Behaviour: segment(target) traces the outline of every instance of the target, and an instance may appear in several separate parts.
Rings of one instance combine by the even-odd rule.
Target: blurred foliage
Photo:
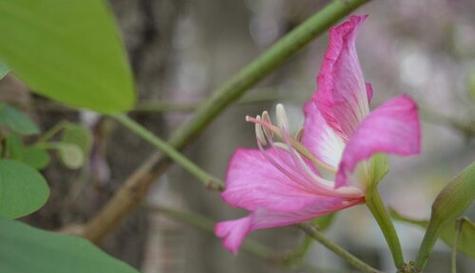
[[[0,46],[0,58],[11,68],[13,73],[26,83],[33,91],[72,106],[89,108],[101,112],[118,112],[130,109],[134,103],[134,84],[123,46],[113,18],[104,1],[91,0],[77,1],[49,0],[38,1],[20,0],[16,1],[0,0],[0,29],[3,41]]]
[[[69,236],[40,230],[19,222],[0,218],[0,261],[2,261],[2,267],[0,272],[17,273],[35,272],[36,273],[88,273],[92,272],[109,273],[139,273],[126,264],[118,260],[111,257],[86,240],[78,237]]]

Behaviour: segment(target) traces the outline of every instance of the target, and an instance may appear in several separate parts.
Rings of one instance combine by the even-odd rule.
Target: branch
[[[216,117],[250,88],[270,73],[316,37],[342,18],[369,0],[335,0],[300,25],[277,42],[270,48],[212,93],[211,97],[198,108],[193,118],[178,129],[172,136],[169,142],[172,146],[179,150],[183,148],[188,144],[210,124]],[[152,183],[165,172],[170,163],[169,159],[156,152],[144,162],[128,179],[99,213],[86,224],[83,236],[88,239],[97,243],[108,233],[112,230],[135,208],[140,204]]]
[[[374,268],[364,262],[338,245],[328,239],[324,237],[322,233],[312,226],[308,224],[300,224],[299,227],[309,236],[315,240],[319,242],[334,253],[342,258],[355,268],[363,272],[368,273],[384,273]]]
[[[217,178],[210,175],[205,171],[198,166],[193,162],[171,146],[138,123],[131,119],[127,116],[123,114],[112,115],[113,118],[133,132],[135,133],[153,145],[159,150],[165,154],[169,157],[176,163],[182,167],[191,174],[197,178],[208,188],[216,190],[222,190],[224,187],[224,183]]]

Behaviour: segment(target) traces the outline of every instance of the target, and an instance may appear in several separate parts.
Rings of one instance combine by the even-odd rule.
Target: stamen
[[[246,121],[255,123],[256,136],[258,148],[267,160],[282,173],[304,190],[308,189],[309,183],[317,188],[313,187],[316,191],[316,193],[328,196],[351,197],[360,197],[362,192],[346,187],[335,191],[333,182],[325,179],[317,175],[307,164],[301,156],[299,150],[295,148],[296,140],[290,137],[287,131],[288,124],[284,109],[280,105],[280,110],[276,110],[280,118],[279,124],[281,128],[274,126],[271,121],[268,112],[264,111],[261,116],[252,117],[246,116]],[[268,154],[269,151],[262,145],[269,145],[274,149],[280,149],[284,150],[291,155],[292,161],[290,163],[286,157],[280,157],[281,162]],[[285,141],[285,143],[273,141],[273,134],[275,134]],[[302,146],[305,151],[309,152]]]
[[[278,127],[282,129],[287,129],[288,127],[288,120],[287,115],[285,109],[283,105],[279,103],[279,104],[276,105],[276,115]]]
[[[299,129],[297,133],[296,133],[294,138],[300,143],[302,140],[304,129],[302,128],[300,129]]]
[[[262,145],[266,145],[267,143],[267,142],[262,129],[262,125],[258,124],[260,123],[255,123],[255,132],[257,141],[261,143]],[[256,120],[260,120],[260,116],[258,116],[257,115]]]
[[[267,111],[263,111],[262,116],[262,122],[265,123],[266,123],[272,126],[272,122],[270,118],[270,116]],[[266,126],[261,127],[263,128],[264,133],[271,136],[272,139],[274,135],[274,134],[273,130],[272,130]]]
[[[336,169],[332,166],[318,159],[310,152],[299,142],[291,137],[290,142],[293,148],[297,150],[298,152],[311,161],[316,167],[320,167],[335,174]],[[259,123],[262,127],[264,133],[271,135],[275,134],[281,138],[283,138],[281,129],[271,123],[268,113],[264,111],[260,120],[246,115],[246,122]]]
[[[312,171],[307,164],[302,158],[299,153],[296,152],[291,146],[289,134],[284,130],[282,133],[284,139],[288,146],[288,150],[294,162],[294,164],[300,171],[299,173],[303,174],[306,179],[304,181],[312,181],[314,185],[318,187],[320,195],[321,194],[333,196],[341,196],[341,193],[335,193],[334,188],[334,182],[325,179],[319,176]],[[346,192],[342,192],[343,195],[346,196]]]

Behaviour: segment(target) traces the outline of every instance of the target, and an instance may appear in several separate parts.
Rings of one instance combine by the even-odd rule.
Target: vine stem
[[[139,136],[153,145],[169,157],[175,162],[191,174],[197,178],[207,187],[211,189],[218,190],[222,190],[224,187],[224,183],[219,179],[209,174],[198,166],[193,162],[170,145],[155,135],[147,129],[124,114],[116,114],[111,116],[120,123]]]
[[[180,150],[190,143],[223,111],[259,81],[269,74],[316,37],[321,34],[343,17],[370,0],[335,0],[308,19],[282,38],[271,47],[220,87],[199,107],[191,120],[178,128],[174,133],[168,143],[176,149]],[[104,236],[112,230],[135,208],[139,205],[144,198],[151,184],[164,173],[170,164],[169,158],[159,153],[155,153],[148,158],[125,182],[116,192],[112,198],[85,226],[83,236],[93,242],[99,243]]]
[[[340,246],[328,239],[319,231],[316,228],[309,224],[300,224],[299,227],[309,236],[315,240],[319,242],[334,253],[342,258],[355,268],[363,272],[368,273],[384,273],[369,265],[358,258]]]

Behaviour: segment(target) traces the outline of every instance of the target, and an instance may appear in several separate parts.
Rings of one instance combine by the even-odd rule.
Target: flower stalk
[[[384,205],[384,204],[378,191],[376,188],[370,187],[367,192],[365,197],[366,199],[366,204],[368,208],[377,222],[381,230],[390,249],[394,263],[397,268],[400,268],[404,266],[404,259],[400,242],[392,221],[388,212]]]

